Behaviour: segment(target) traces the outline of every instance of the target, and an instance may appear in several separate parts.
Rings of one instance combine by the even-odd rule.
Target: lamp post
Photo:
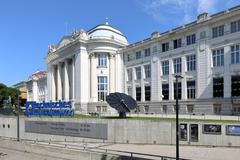
[[[178,81],[179,77],[180,79],[184,78],[180,75],[175,75],[176,81],[176,160],[179,160],[179,133],[180,135],[179,130],[179,113],[178,98],[179,98],[178,95]]]
[[[19,115],[20,109],[20,105],[19,101],[20,103],[19,95],[18,93],[18,102],[17,106],[18,104],[17,109],[17,141],[20,141],[20,122]]]

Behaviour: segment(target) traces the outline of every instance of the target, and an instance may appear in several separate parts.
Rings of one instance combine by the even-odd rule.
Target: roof
[[[34,78],[38,78],[36,79],[43,77],[47,75],[47,71],[38,71],[34,73],[34,75],[33,73],[31,77]]]
[[[122,32],[115,28],[109,25],[105,24],[100,24],[93,28],[88,31],[87,34],[89,35],[90,39],[104,38],[113,39],[120,41],[126,44],[128,44],[127,38],[122,34]]]

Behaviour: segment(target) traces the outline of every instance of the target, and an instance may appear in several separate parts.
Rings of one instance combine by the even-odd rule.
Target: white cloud
[[[214,0],[198,0],[198,9],[197,7],[198,14],[205,12],[212,13],[217,12],[215,11],[216,9],[215,10],[216,1]]]
[[[162,24],[167,23],[172,23],[176,25],[187,23],[195,19],[197,15],[203,12],[207,12],[211,13],[215,12],[215,8],[216,0],[145,0],[140,3],[142,7],[144,12],[145,12],[151,16],[157,21]]]

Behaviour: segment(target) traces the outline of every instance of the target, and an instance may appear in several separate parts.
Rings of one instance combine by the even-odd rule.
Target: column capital
[[[110,52],[109,53],[109,58],[114,58],[115,56],[115,54]]]
[[[93,52],[89,54],[89,57],[92,58],[96,58],[96,54],[97,53]]]

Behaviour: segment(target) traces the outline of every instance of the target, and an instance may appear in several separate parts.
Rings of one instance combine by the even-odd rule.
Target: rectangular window
[[[136,87],[136,101],[141,101],[141,87]]]
[[[151,99],[151,86],[145,86],[145,101],[150,101]]]
[[[98,76],[98,101],[102,101],[100,100],[106,101],[106,97],[108,92],[108,85],[107,76]]]
[[[157,46],[153,46],[152,50],[154,50],[151,52],[156,53],[157,51]]]
[[[233,114],[236,115],[240,115],[240,105],[238,104],[239,105],[236,104],[234,105],[233,106]]]
[[[146,114],[149,113],[149,106],[144,106],[144,111]]]
[[[217,115],[221,114],[221,105],[219,104],[214,104],[213,106],[213,110],[214,114],[218,114]]]
[[[240,64],[240,49],[239,45],[235,45],[231,46],[231,64]]]
[[[144,50],[144,53],[145,57],[151,56],[150,55],[151,53],[150,48],[148,48]]]
[[[135,68],[136,74],[136,79],[139,80],[141,79],[141,67],[137,67]]]
[[[169,50],[169,42],[165,42],[167,43],[163,43],[162,46],[162,52],[170,51]]]
[[[105,53],[102,53],[98,54],[98,67],[102,67],[106,68],[107,66],[107,54]]]
[[[221,125],[209,124],[204,124],[203,127],[203,133],[206,134],[221,134]]]
[[[214,38],[219,37],[224,35],[224,25],[220,25],[222,26],[213,27],[212,30],[212,37]]]
[[[130,54],[127,54],[127,61],[131,61],[133,58],[134,57]]]
[[[135,57],[136,55],[136,59],[140,59],[141,57],[141,51],[136,52],[136,53]]]
[[[167,113],[167,105],[163,105],[162,108],[163,113]]]
[[[178,82],[178,99],[181,99],[181,82]],[[177,88],[176,82],[174,82],[174,99],[176,99],[177,91],[176,86]]]
[[[174,63],[174,73],[181,73],[181,57],[173,59]]]
[[[187,45],[195,44],[196,42],[196,35],[194,34],[190,35],[189,35],[186,37]]]
[[[132,81],[132,69],[127,69],[127,71],[128,81]]]
[[[169,84],[162,84],[162,97],[163,95],[162,99],[165,100],[169,100]]]
[[[213,78],[213,97],[223,97],[224,95],[224,79],[222,78]]]
[[[132,96],[132,87],[128,87],[127,90],[128,95],[131,96]]]
[[[145,74],[145,78],[151,78],[151,65],[149,64],[150,65],[145,65],[144,68]]]
[[[239,97],[240,95],[240,76],[232,76],[231,81],[231,91],[232,89],[231,93],[232,97]]]
[[[220,66],[224,66],[224,50],[222,47],[221,49],[217,49],[212,51],[212,58],[213,62],[211,63],[213,63],[213,67]]]
[[[194,105],[187,105],[187,109],[188,113],[193,113],[194,109]]]
[[[187,95],[188,99],[195,99],[195,81],[187,81]]]
[[[182,41],[180,37],[179,39],[177,39],[173,41],[174,49],[182,47],[181,46]]]
[[[187,71],[195,71],[196,69],[196,55],[191,55],[186,57],[187,59]]]
[[[231,22],[231,33],[239,32],[240,30],[240,20],[236,21]]]
[[[167,60],[168,61],[163,61],[162,64],[162,74],[164,75],[168,75],[169,73],[169,61]]]

